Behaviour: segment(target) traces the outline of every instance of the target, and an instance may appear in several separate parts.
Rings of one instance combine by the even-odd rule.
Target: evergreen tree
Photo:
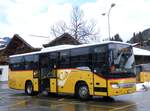
[[[110,41],[118,41],[123,42],[123,41],[119,34],[116,34],[114,37],[110,38]]]

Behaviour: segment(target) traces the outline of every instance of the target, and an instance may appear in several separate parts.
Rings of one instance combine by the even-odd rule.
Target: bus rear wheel
[[[83,83],[79,83],[81,84],[78,84],[76,92],[77,97],[80,99],[85,100],[89,99],[90,95],[89,94],[89,90],[87,85]]]
[[[25,87],[25,92],[26,94],[31,96],[36,95],[39,93],[35,92],[34,91],[33,85],[31,81],[27,81],[29,82],[26,82]]]

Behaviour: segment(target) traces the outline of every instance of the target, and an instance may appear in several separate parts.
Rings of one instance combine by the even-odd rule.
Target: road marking
[[[83,102],[82,104],[79,100],[79,102],[73,101],[68,101],[70,102],[63,101],[64,98],[61,99],[59,99],[59,100],[55,102],[55,101],[46,100],[47,101],[51,103],[61,104],[65,104],[76,105],[87,105],[91,107],[103,108],[112,109],[117,108],[115,107],[102,105],[94,105]],[[45,100],[39,99],[38,97],[38,101],[45,101]]]
[[[65,106],[65,104],[61,104],[57,105],[52,105],[50,108],[54,109],[55,108],[63,106]]]
[[[116,108],[109,110],[111,111],[115,111],[127,108],[133,106],[138,105],[136,104],[132,104],[128,105]]]
[[[15,104],[8,105],[4,106],[0,106],[0,108],[5,109],[5,108],[14,107],[18,105],[24,104],[26,101],[25,99],[24,101],[18,102]]]
[[[69,99],[62,98],[55,100],[57,101],[47,99],[35,98],[34,99],[41,101],[48,101],[50,103],[56,103],[56,105],[51,105],[50,109],[51,108],[55,108],[63,106],[66,104],[77,105],[87,105],[91,107],[104,108],[106,108],[110,111],[116,111],[121,110],[132,107],[133,106],[135,106],[140,104],[144,105],[142,104],[146,103],[150,102],[150,100],[147,100],[131,104],[126,105],[119,107],[114,107],[107,105],[109,106],[98,104],[94,104],[78,101],[74,100],[68,101],[63,101],[66,100],[71,100]],[[1,106],[0,109],[2,108],[6,109],[4,108],[14,107],[18,105],[23,104],[28,101],[25,100],[20,102],[19,103],[7,105],[8,106]],[[1,99],[9,98],[13,98],[16,99],[14,98],[23,99],[21,98],[19,96],[17,97],[5,97],[6,96],[9,94],[5,93],[7,94],[3,95],[4,97],[1,97],[0,98]],[[24,99],[29,98],[33,99],[31,97],[25,96],[24,96],[23,100]],[[2,94],[5,92],[0,92],[0,94]]]
[[[65,99],[63,98],[62,98],[57,101],[63,101]]]
[[[133,104],[127,105],[121,107],[115,108],[109,111],[115,111],[120,110],[134,106],[138,105],[143,103],[150,102],[150,100],[145,100],[145,101]]]
[[[116,107],[102,105],[89,105],[89,106],[101,108],[105,108],[114,109]],[[87,105],[88,105],[88,104],[87,103]]]
[[[7,97],[4,96],[10,96],[6,94],[4,95],[2,96],[4,97],[0,97],[0,99],[4,99],[3,100]]]
[[[63,104],[58,104],[60,105],[56,105],[46,106],[37,106],[39,105],[30,107],[33,109],[38,107],[39,108],[47,108],[47,107],[51,109],[56,109],[58,107],[66,106]]]

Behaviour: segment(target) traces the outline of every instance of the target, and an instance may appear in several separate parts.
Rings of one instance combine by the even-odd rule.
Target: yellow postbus
[[[131,45],[125,43],[117,42],[111,42],[99,43],[95,44],[73,45],[63,45],[45,48],[38,52],[26,53],[27,54],[14,55],[10,56],[9,65],[10,69],[9,74],[9,87],[15,89],[21,90],[25,90],[25,93],[29,95],[34,95],[44,91],[48,91],[50,93],[63,94],[61,93],[70,94],[75,94],[78,98],[82,99],[86,99],[92,96],[104,96],[104,97],[121,95],[136,92],[136,77],[134,71],[134,57]]]
[[[150,64],[138,64],[140,65],[136,65],[136,70],[137,82],[143,83],[146,82],[150,82]]]

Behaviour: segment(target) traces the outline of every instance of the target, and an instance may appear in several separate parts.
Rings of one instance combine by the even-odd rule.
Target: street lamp
[[[112,8],[117,4],[113,3],[112,3],[110,8],[109,9],[108,13],[103,13],[101,14],[104,16],[107,14],[108,20],[108,29],[109,39],[109,41],[111,37],[110,36],[110,12]]]

